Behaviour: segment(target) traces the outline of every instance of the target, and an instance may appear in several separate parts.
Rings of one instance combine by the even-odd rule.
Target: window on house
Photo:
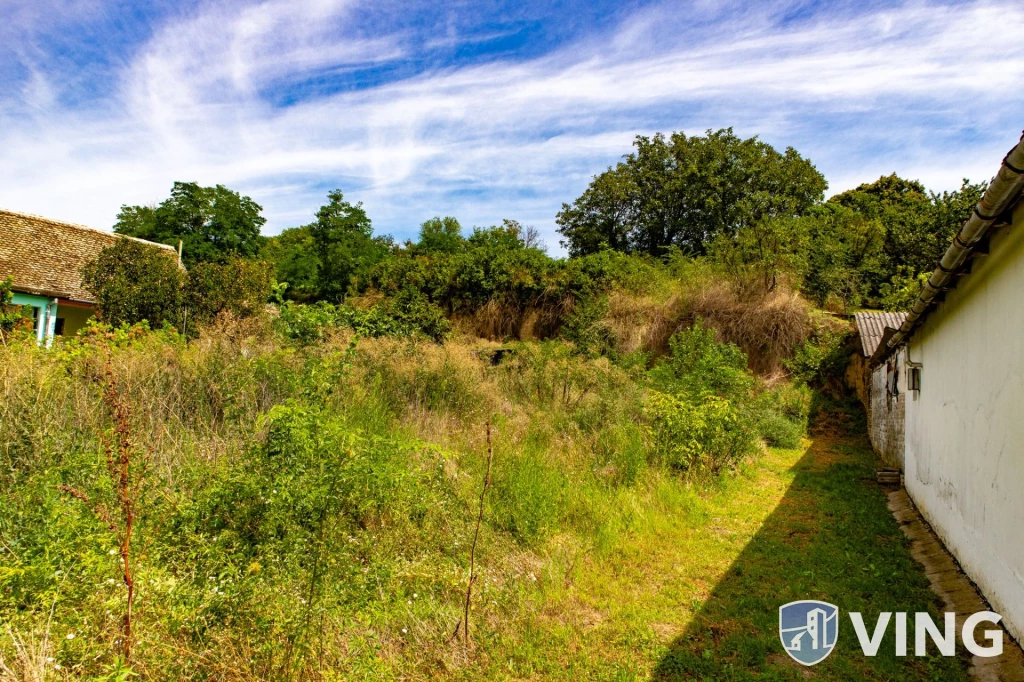
[[[54,335],[63,335],[64,331],[65,319],[63,318],[57,318],[55,322],[55,326]]]

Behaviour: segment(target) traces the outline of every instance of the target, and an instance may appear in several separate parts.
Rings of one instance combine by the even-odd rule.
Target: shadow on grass
[[[937,602],[919,565],[910,557],[909,546],[888,509],[882,489],[874,481],[875,458],[866,439],[862,412],[851,405],[821,407],[811,432],[812,445],[793,468],[795,477],[786,494],[692,619],[689,628],[671,643],[652,675],[653,681],[687,680],[967,680],[962,652],[958,658],[941,658],[932,646],[928,658],[896,658],[892,625],[876,658],[864,657],[847,614],[859,610],[871,630],[880,611],[936,611]],[[800,599],[818,599],[840,606],[838,645],[827,660],[809,669],[788,658],[778,637],[778,606]]]

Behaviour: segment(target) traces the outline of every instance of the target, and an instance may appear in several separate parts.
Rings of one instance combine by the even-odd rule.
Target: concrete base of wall
[[[911,554],[924,568],[933,590],[944,602],[944,611],[957,613],[957,631],[961,630],[965,618],[972,613],[991,609],[975,586],[966,576],[935,534],[921,516],[906,491],[902,488],[890,490],[887,494],[889,508],[893,513],[905,535],[911,540]],[[1004,629],[1004,652],[1002,656],[989,658],[973,657],[968,671],[972,678],[981,682],[1024,682],[1024,652]],[[986,628],[993,629],[989,623]]]

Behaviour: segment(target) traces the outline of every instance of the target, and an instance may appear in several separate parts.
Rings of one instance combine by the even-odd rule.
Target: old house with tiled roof
[[[96,258],[103,249],[126,237],[88,227],[0,209],[0,280],[13,277],[14,304],[32,307],[37,340],[43,341],[56,335],[70,335],[85,325],[94,312],[95,300],[82,286],[81,268]],[[176,251],[170,246],[145,242],[169,252],[176,257]]]
[[[906,316],[896,328],[888,324],[869,361],[873,376],[887,377],[891,367],[898,367],[895,388],[904,404],[902,469],[906,490],[915,505],[1018,640],[1024,639],[1024,385],[1024,137],[1007,155],[978,205],[952,241]]]

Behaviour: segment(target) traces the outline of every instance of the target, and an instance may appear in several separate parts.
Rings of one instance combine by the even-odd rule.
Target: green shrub
[[[282,333],[287,337],[305,344],[324,340],[330,331],[338,325],[338,312],[335,306],[323,301],[311,304],[302,304],[287,302],[279,307],[278,326]]]
[[[653,384],[658,390],[675,395],[686,395],[699,396],[704,393],[710,393],[741,404],[745,402],[754,386],[754,379],[747,367],[747,357],[735,344],[716,342],[714,329],[706,329],[699,320],[691,327],[678,332],[670,338],[670,354],[649,372]]]
[[[166,322],[181,327],[181,318],[185,273],[178,265],[176,253],[124,237],[113,245],[102,250],[95,260],[84,266],[81,273],[83,286],[96,298],[99,318],[112,325],[132,324],[146,320],[156,329]]]
[[[745,456],[753,452],[755,448],[753,431],[729,400],[708,394],[694,400],[691,395],[683,398],[651,390],[644,408],[650,425],[650,435],[659,459],[667,465],[677,470],[713,473],[737,463]]]
[[[757,426],[758,432],[768,445],[786,448],[794,448],[799,446],[801,440],[806,432],[806,427],[794,421],[775,411],[767,411],[758,415]]]
[[[392,297],[386,298],[366,311],[348,306],[339,306],[339,319],[361,335],[373,337],[387,336],[408,338],[422,336],[440,343],[450,332],[451,326],[441,309],[417,292],[403,291]]]
[[[846,342],[849,336],[849,332],[838,332],[826,326],[821,326],[808,341],[797,347],[792,358],[784,363],[796,382],[817,387],[822,387],[841,378],[849,361],[850,354],[846,346]]]
[[[189,269],[185,291],[185,299],[190,320],[195,323],[209,323],[221,312],[228,312],[239,318],[253,317],[263,314],[272,289],[273,281],[273,267],[267,262],[233,258],[223,263],[197,263]]]
[[[347,328],[364,337],[427,338],[436,342],[442,341],[450,332],[450,323],[438,307],[415,293],[401,292],[393,298],[387,298],[366,310],[345,304],[335,305],[323,301],[311,304],[300,304],[287,302],[280,307],[278,326],[286,336],[305,344],[325,340],[332,329]]]

